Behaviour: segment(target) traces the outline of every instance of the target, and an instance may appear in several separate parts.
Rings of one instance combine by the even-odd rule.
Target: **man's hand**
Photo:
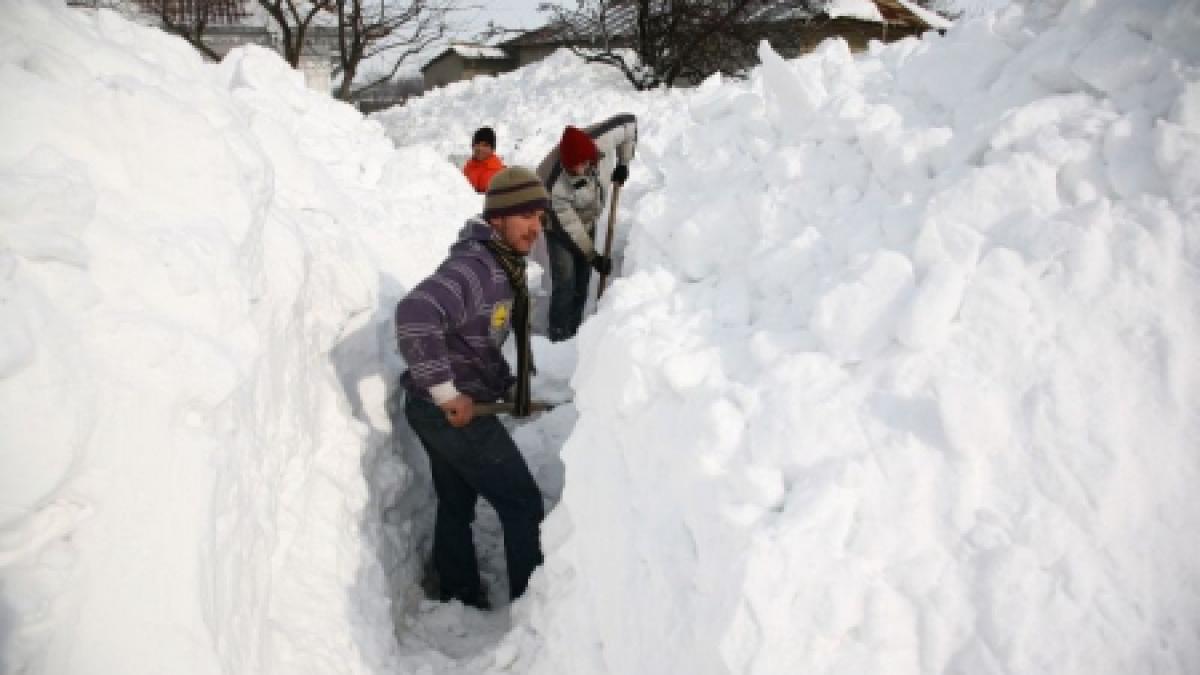
[[[594,270],[599,274],[606,276],[610,275],[612,270],[612,261],[611,257],[600,254],[596,254],[591,260],[590,263]]]
[[[458,428],[464,427],[473,419],[474,413],[474,402],[470,397],[464,394],[459,394],[458,396],[444,403],[440,404],[441,409],[445,412],[447,419],[451,426]]]
[[[614,169],[611,176],[611,182],[622,186],[628,177],[628,167],[623,164],[618,164]]]

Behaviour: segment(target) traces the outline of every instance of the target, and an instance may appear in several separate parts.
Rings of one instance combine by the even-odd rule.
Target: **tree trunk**
[[[343,68],[343,78],[334,95],[338,99],[344,101],[349,101],[352,91],[353,80],[356,75],[357,67],[358,63],[351,63]]]

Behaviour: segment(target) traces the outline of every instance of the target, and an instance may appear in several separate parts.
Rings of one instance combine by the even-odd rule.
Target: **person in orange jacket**
[[[480,127],[474,134],[472,140],[472,157],[463,165],[463,172],[477,193],[485,194],[493,176],[506,167],[500,157],[495,154],[496,142],[496,136],[494,130],[489,127]]]

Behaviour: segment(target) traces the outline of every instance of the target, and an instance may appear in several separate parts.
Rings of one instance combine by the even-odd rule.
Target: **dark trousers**
[[[543,561],[539,536],[539,525],[544,515],[541,494],[522,456],[506,430],[494,415],[478,416],[463,428],[452,427],[441,409],[431,402],[408,395],[406,403],[406,416],[420,439],[430,459],[433,482],[438,501],[434,537],[434,565],[439,575],[441,600],[457,599],[480,607],[484,601],[471,528],[478,496],[482,495],[498,513],[502,526],[510,593],[514,599],[523,593],[533,571]]]
[[[582,322],[584,310],[587,300],[591,271],[591,267],[585,257],[580,254],[568,243],[563,239],[567,236],[554,231],[546,237],[549,261],[551,266],[552,288],[548,322],[548,338],[555,342],[566,340],[574,336]]]

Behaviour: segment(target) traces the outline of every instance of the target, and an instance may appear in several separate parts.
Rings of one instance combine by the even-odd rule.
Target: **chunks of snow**
[[[910,300],[914,285],[912,264],[905,256],[889,251],[881,251],[862,263],[860,267],[852,267],[847,270],[848,277],[821,296],[817,301],[811,321],[811,328],[826,352],[853,361],[860,361],[876,355],[889,345],[901,314]]]

